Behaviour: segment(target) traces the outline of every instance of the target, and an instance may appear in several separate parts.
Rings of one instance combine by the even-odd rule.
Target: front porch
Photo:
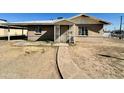
[[[73,42],[73,38],[74,40],[73,35],[73,31],[71,30],[72,26],[70,25],[37,25],[35,26],[28,26],[28,40],[31,41],[52,41],[56,43],[69,43]]]
[[[72,30],[71,29],[72,26],[70,25],[54,25],[54,42],[57,43],[70,43],[74,42],[74,35],[72,34],[74,34]]]

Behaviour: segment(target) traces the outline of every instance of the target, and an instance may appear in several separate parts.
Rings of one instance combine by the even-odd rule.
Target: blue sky
[[[68,18],[78,14],[80,13],[0,13],[0,19],[4,19],[8,20],[8,22],[24,21],[41,20],[43,20],[56,19],[57,17],[61,17]],[[123,16],[124,18],[124,13],[87,13],[87,14],[95,17],[100,18],[107,21],[111,22],[112,24],[113,25],[109,26],[104,27],[109,30],[114,29],[114,28],[119,29],[120,20],[120,16]],[[122,26],[124,29],[124,25]],[[124,21],[122,22],[124,23]]]

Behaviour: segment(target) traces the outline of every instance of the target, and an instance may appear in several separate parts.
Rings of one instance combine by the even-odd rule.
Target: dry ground
[[[0,78],[38,78],[48,78],[46,79],[53,78],[60,78],[57,71],[56,64],[56,47],[50,47],[34,46],[26,47],[28,46],[23,47],[13,46],[13,42],[8,43],[7,41],[0,41]]]
[[[82,74],[80,78],[124,78],[124,41],[109,39],[101,38],[83,37],[81,38],[79,38],[77,44],[75,46],[71,46],[69,49],[69,52],[73,61],[81,70],[81,74]]]
[[[79,38],[78,42],[73,46],[66,47],[68,51],[68,52],[65,50],[61,50],[62,52],[67,54],[63,54],[62,53],[63,57],[59,56],[62,60],[59,64],[63,65],[62,68],[68,68],[64,69],[64,73],[69,72],[66,70],[68,69],[72,70],[76,69],[72,67],[76,65],[77,72],[79,68],[80,72],[78,74],[76,71],[78,76],[76,77],[76,76],[73,78],[119,78],[124,78],[124,41],[110,39],[100,38],[94,38],[90,37],[86,38],[82,37],[83,38]],[[12,42],[2,41],[0,41],[0,78],[43,78],[47,79],[52,78],[60,78],[58,72],[56,65],[56,54],[57,48],[55,47],[51,47],[45,46],[47,47],[39,46],[29,46],[31,47],[25,46],[16,46],[13,44],[17,42],[16,41]],[[70,60],[70,62],[74,63],[75,65],[70,66],[71,64],[68,66],[65,64],[68,64],[67,60],[64,61],[64,58],[65,57]],[[70,76],[75,73],[68,73],[69,76]],[[69,71],[72,72],[76,72],[75,71]],[[69,58],[67,58],[68,56],[69,54]]]

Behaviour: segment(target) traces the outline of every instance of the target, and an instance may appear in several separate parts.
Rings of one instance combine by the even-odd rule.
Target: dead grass
[[[76,46],[73,46],[69,48],[69,51],[73,60],[78,66],[82,71],[81,75],[82,74],[84,73],[88,76],[83,77],[82,75],[82,78],[114,78],[124,78],[124,41],[120,41],[116,40],[101,38],[85,38],[81,37],[83,38],[79,38],[79,40]]]
[[[23,47],[12,46],[12,45],[13,44],[2,41],[1,40],[0,53],[0,78],[32,78],[48,78],[46,79],[53,78],[59,78],[59,77],[56,66],[56,48],[54,47],[39,47],[35,46]]]
[[[92,38],[90,37],[86,38],[81,37],[83,38],[79,38],[77,43],[75,44],[77,45],[69,46],[68,48],[69,52],[67,53],[72,60],[80,70],[81,71],[77,74],[79,77],[74,76],[74,78],[101,78],[99,79],[106,78],[113,78],[111,79],[118,78],[124,78],[124,41],[110,39],[100,38]],[[60,78],[56,66],[56,52],[57,48],[56,47],[44,46],[16,46],[12,45],[17,42],[14,42],[0,41],[0,78],[38,78],[43,78],[47,79],[52,78]],[[66,65],[67,68],[71,70],[74,67],[68,66]],[[63,52],[62,56],[67,56]],[[65,73],[68,70],[64,69]],[[74,73],[68,73],[70,74],[68,75],[72,74]],[[64,62],[63,65],[65,65]]]

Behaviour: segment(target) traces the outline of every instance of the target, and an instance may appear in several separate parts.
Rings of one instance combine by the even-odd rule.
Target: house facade
[[[62,19],[50,20],[36,21],[20,22],[13,23],[9,23],[8,26],[16,26],[23,27],[27,28],[27,34],[28,40],[35,41],[53,41],[59,43],[57,42],[65,43],[70,42],[74,42],[76,41],[76,37],[91,36],[100,36],[100,33],[102,33],[104,25],[109,25],[110,23],[87,15],[85,14],[81,14],[67,19]]]
[[[75,36],[100,36],[103,31],[103,27],[106,25],[112,24],[110,23],[97,18],[85,15],[86,14],[81,14],[76,16],[75,16],[69,19],[71,20],[71,21],[75,23]]]

